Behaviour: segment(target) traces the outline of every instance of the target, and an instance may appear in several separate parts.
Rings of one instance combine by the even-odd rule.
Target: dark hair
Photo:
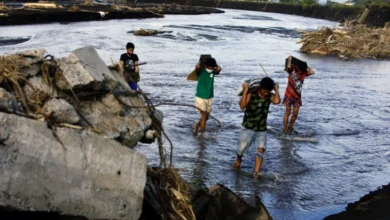
[[[209,67],[207,66],[216,67],[217,65],[216,60],[213,58],[208,58],[205,63],[206,66]]]
[[[261,81],[260,83],[260,87],[261,89],[265,89],[271,91],[274,89],[275,84],[273,80],[272,79],[268,77],[264,77]]]
[[[132,48],[133,50],[135,48],[134,44],[130,42],[129,41],[126,45],[126,49]]]

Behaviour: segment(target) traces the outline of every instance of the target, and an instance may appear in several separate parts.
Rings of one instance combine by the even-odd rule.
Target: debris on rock
[[[256,203],[254,206],[248,203],[224,186],[219,184],[212,186],[207,189],[197,189],[193,188],[184,180],[180,177],[176,170],[172,168],[160,169],[155,169],[149,168],[146,186],[145,185],[143,211],[140,219],[186,219],[190,220],[201,219],[255,219],[270,220],[272,218],[263,204],[257,196]]]
[[[378,28],[371,28],[364,25],[354,25],[339,29],[332,29],[324,27],[312,32],[304,32],[301,40],[296,43],[298,44],[303,43],[300,51],[304,53],[308,53],[324,55],[336,55],[340,57],[340,59],[344,60],[348,58],[369,58],[373,59],[386,58],[390,57],[390,27]]]
[[[134,33],[133,34],[137,36],[151,36],[156,35],[158,34],[158,30],[150,29],[142,29],[141,27],[141,29],[134,31]]]

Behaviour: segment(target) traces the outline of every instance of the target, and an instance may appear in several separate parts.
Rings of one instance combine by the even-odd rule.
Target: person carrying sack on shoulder
[[[212,108],[212,100],[214,96],[214,75],[218,75],[221,71],[221,67],[219,66],[214,58],[207,58],[204,63],[204,65],[200,62],[196,65],[195,69],[198,79],[197,87],[196,90],[195,105],[198,111],[200,111],[201,117],[198,123],[195,123],[193,131],[193,134],[196,135],[200,127],[200,131],[203,135],[206,125],[206,121],[207,121]]]
[[[237,149],[237,157],[235,162],[232,167],[233,171],[241,167],[242,157],[252,143],[255,144],[256,150],[255,158],[254,177],[257,178],[260,172],[263,160],[263,156],[266,147],[267,131],[267,120],[269,109],[271,103],[276,105],[280,103],[279,87],[270,77],[265,77],[260,82],[260,86],[254,91],[249,91],[249,86],[246,81],[243,85],[243,93],[239,103],[240,109],[245,111],[239,138],[239,143]],[[270,93],[273,89],[276,93]]]
[[[133,91],[137,91],[137,84],[140,80],[139,69],[138,63],[139,59],[137,55],[133,53],[135,48],[134,44],[129,42],[126,46],[126,50],[127,52],[121,55],[120,58],[119,66],[120,68],[120,72],[125,81],[129,83],[129,85]]]
[[[286,108],[285,114],[283,119],[284,133],[287,134],[295,132],[293,126],[297,118],[299,111],[301,105],[302,107],[301,94],[303,85],[305,77],[312,75],[315,73],[313,69],[309,68],[306,63],[299,60],[291,56],[286,59],[286,64],[285,71],[289,74],[288,79],[288,83],[285,91],[285,95],[282,103]],[[293,106],[293,113],[290,119],[291,110],[291,106]]]

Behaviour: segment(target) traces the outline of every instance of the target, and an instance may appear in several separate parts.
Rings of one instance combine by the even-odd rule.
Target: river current
[[[390,182],[390,127],[390,90],[390,61],[364,60],[341,61],[335,57],[307,55],[298,52],[300,45],[295,43],[300,39],[299,30],[312,30],[323,26],[334,27],[338,24],[329,21],[282,14],[231,10],[225,10],[224,14],[198,15],[168,15],[161,19],[131,20],[118,20],[72,23],[66,25],[54,24],[0,27],[0,38],[32,38],[20,44],[0,46],[0,54],[35,48],[45,48],[49,54],[59,57],[67,56],[72,50],[88,45],[94,46],[107,65],[118,61],[121,53],[125,52],[126,42],[132,42],[136,45],[135,52],[146,65],[140,67],[141,73],[140,87],[147,92],[154,103],[168,102],[194,105],[196,82],[186,80],[187,74],[192,71],[201,54],[211,54],[223,68],[221,74],[215,78],[215,93],[212,115],[222,123],[220,130],[215,120],[208,120],[205,136],[192,136],[192,125],[200,118],[195,109],[183,106],[162,106],[158,108],[164,112],[164,128],[174,146],[173,164],[186,180],[197,186],[209,186],[220,183],[251,201],[255,192],[259,195],[274,219],[320,219],[343,210],[349,202],[355,201],[368,192]],[[279,83],[282,99],[286,88],[287,74],[283,71],[285,59],[289,54],[306,61],[317,73],[305,79],[302,94],[303,103],[295,126],[301,136],[310,137],[293,140],[280,139],[273,132],[268,133],[267,148],[262,169],[265,177],[254,181],[250,174],[253,168],[255,148],[250,148],[244,157],[242,171],[236,172],[230,170],[234,160],[243,113],[239,108],[236,91],[244,79],[265,76],[260,63],[271,78]],[[275,131],[282,128],[282,120],[285,109],[283,105],[271,105],[267,124]],[[146,155],[150,165],[159,165],[157,144],[137,144],[136,150]],[[131,32],[140,28],[160,29],[165,33],[150,37],[135,37]],[[169,153],[169,144],[165,140],[165,146]]]

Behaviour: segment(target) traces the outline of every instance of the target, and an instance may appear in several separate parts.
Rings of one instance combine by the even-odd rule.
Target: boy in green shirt
[[[218,75],[221,71],[221,67],[217,64],[215,58],[208,58],[203,66],[199,61],[195,68],[198,78],[195,101],[195,105],[198,111],[200,111],[201,117],[198,123],[195,123],[193,133],[196,135],[200,126],[200,133],[204,133],[206,125],[206,121],[208,120],[209,115],[211,111],[212,100],[214,93],[214,75]]]

